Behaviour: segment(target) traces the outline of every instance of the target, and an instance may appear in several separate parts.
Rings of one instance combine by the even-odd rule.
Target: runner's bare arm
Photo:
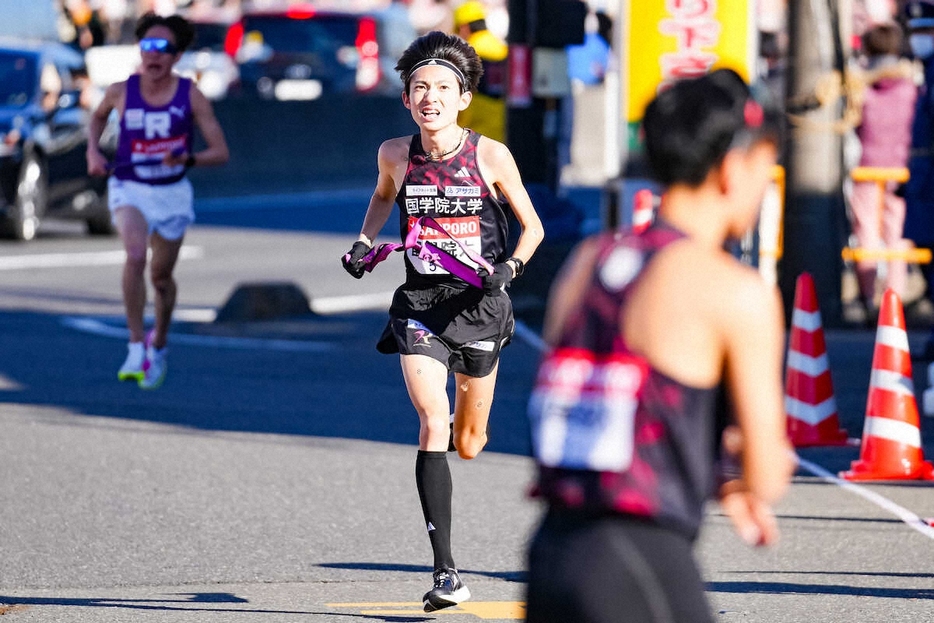
[[[107,174],[107,160],[100,150],[99,142],[111,113],[114,109],[122,111],[126,88],[125,82],[111,84],[106,90],[103,99],[90,116],[88,128],[88,142],[86,154],[89,175],[100,176]]]
[[[597,240],[589,237],[579,244],[572,252],[561,268],[550,289],[543,328],[543,340],[552,347],[557,343],[571,310],[576,309],[583,297],[590,282],[598,250]]]
[[[775,502],[784,494],[794,468],[791,447],[787,439],[782,386],[782,353],[784,334],[781,303],[777,291],[754,274],[743,278],[724,303],[721,319],[721,338],[724,344],[725,379],[741,436],[742,486],[767,505]]]
[[[401,177],[399,173],[400,167],[404,176],[407,148],[406,139],[397,139],[386,140],[378,149],[378,175],[376,187],[370,200],[361,230],[360,239],[371,246],[391,214],[398,189],[395,179]]]
[[[483,137],[478,144],[478,164],[485,179],[501,191],[508,201],[521,227],[521,232],[516,247],[511,254],[525,263],[529,261],[544,237],[544,230],[540,219],[522,182],[518,168],[512,155],[508,148],[500,142]]]
[[[194,120],[206,144],[206,148],[192,155],[194,156],[196,166],[208,166],[225,164],[229,159],[229,151],[223,130],[214,113],[212,103],[193,84],[190,93],[190,101]],[[184,164],[189,154],[174,157],[170,154],[167,158],[167,164]]]

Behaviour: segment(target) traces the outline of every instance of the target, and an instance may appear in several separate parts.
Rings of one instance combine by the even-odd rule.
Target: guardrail
[[[845,247],[841,253],[843,260],[849,262],[879,260],[902,260],[909,263],[926,264],[932,261],[931,249],[918,248],[900,249],[871,249],[860,247]],[[783,256],[783,228],[786,186],[785,169],[780,165],[774,165],[772,173],[772,180],[775,185],[779,204],[777,215],[777,233],[774,237],[774,244],[770,244],[760,235],[760,260],[765,259],[775,262]],[[872,182],[878,185],[880,192],[878,213],[881,224],[884,208],[884,193],[886,185],[891,182],[904,183],[909,180],[909,170],[903,167],[875,167],[861,166],[851,170],[849,176],[855,182]]]
[[[845,261],[902,260],[909,263],[925,264],[932,262],[932,254],[930,249],[923,248],[893,249],[870,249],[859,247],[853,248],[847,247],[842,250],[842,256]],[[875,167],[861,166],[853,169],[850,173],[850,178],[856,183],[867,182],[876,183],[879,190],[879,198],[878,215],[880,223],[880,231],[884,208],[884,193],[889,182],[903,183],[907,182],[910,176],[908,168],[902,167]]]

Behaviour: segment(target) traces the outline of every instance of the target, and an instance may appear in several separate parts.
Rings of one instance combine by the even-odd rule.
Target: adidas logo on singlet
[[[466,178],[470,177],[470,173],[469,172],[466,168],[466,166],[462,166],[454,175],[455,178]]]

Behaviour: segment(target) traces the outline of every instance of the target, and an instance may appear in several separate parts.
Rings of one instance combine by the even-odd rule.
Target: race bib
[[[418,240],[421,244],[428,242],[451,255],[459,261],[472,268],[476,268],[477,264],[465,252],[461,245],[480,255],[482,249],[479,217],[446,218],[438,217],[434,219],[445,231],[448,235],[428,227],[422,228]],[[408,249],[407,253],[412,264],[419,273],[427,275],[445,275],[450,273],[438,263],[421,258],[417,249]],[[408,225],[410,231],[414,227],[417,219],[409,217]]]
[[[633,455],[634,421],[640,393],[648,374],[648,366],[643,359],[619,353],[600,355],[584,349],[562,348],[551,352],[541,364],[529,404],[529,410],[534,456],[543,466],[604,472],[624,472],[630,467]]]
[[[184,173],[185,169],[184,165],[167,166],[157,161],[167,153],[172,152],[179,152],[187,150],[187,136],[180,136],[166,139],[144,140],[134,140],[131,144],[130,160],[134,163],[141,163],[135,165],[133,169],[137,178],[141,180],[157,180],[175,176]]]

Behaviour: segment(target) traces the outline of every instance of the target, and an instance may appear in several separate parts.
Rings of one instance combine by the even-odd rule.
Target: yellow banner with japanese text
[[[648,103],[666,83],[681,78],[701,75],[713,69],[727,67],[734,69],[748,81],[754,68],[756,48],[755,0],[629,0],[624,22],[628,31],[623,41],[623,83],[627,122],[631,124],[639,122]]]

